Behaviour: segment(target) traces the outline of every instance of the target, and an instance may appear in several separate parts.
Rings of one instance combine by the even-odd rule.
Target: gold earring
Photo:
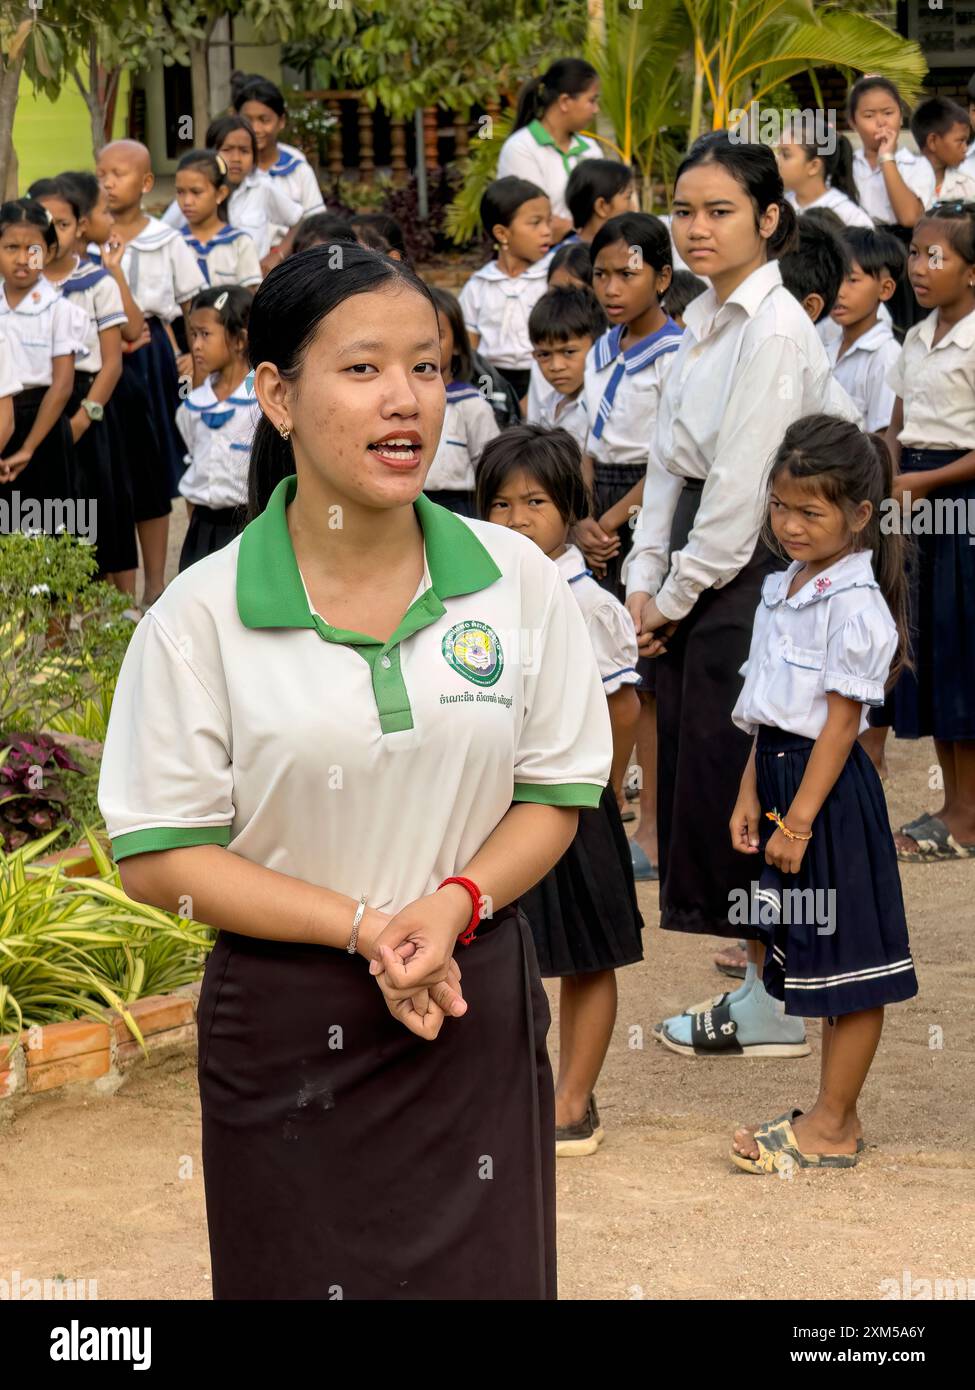
[[[282,423],[277,426],[279,433],[284,440],[288,440],[290,436],[290,429]]]

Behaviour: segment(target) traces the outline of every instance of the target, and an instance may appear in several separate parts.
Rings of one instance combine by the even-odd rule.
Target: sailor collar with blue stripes
[[[95,263],[89,256],[79,257],[76,265],[65,279],[60,282],[60,287],[63,293],[79,293],[91,288],[110,274],[102,265]]]
[[[456,403],[460,401],[479,397],[481,393],[471,383],[464,381],[451,381],[446,387],[446,395],[448,403]]]
[[[273,177],[281,177],[289,175],[302,164],[307,162],[304,156],[300,151],[293,147],[279,143],[278,150],[278,156],[275,162],[266,172]]]
[[[180,231],[159,219],[149,215],[147,225],[136,237],[129,240],[126,246],[125,250],[152,251],[157,251],[174,239],[180,236]]]
[[[680,342],[682,329],[668,316],[660,329],[620,351],[620,341],[625,325],[616,325],[599,338],[593,347],[596,370],[603,370],[611,365],[614,361],[623,366],[627,375],[633,375],[649,366],[663,353],[674,350]]]
[[[206,242],[202,242],[192,235],[188,222],[184,222],[179,231],[188,245],[197,253],[198,257],[207,257],[214,248],[223,245],[231,244],[246,233],[240,229],[227,224],[220,228],[217,233]]]
[[[189,411],[199,414],[206,425],[212,429],[221,428],[234,416],[239,408],[259,406],[258,401],[253,389],[253,372],[236,388],[233,394],[222,400],[218,399],[214,390],[213,383],[216,377],[212,377],[189,393],[183,403]]]
[[[493,281],[501,282],[507,285],[516,285],[541,278],[547,279],[550,262],[553,253],[551,249],[543,258],[536,262],[529,264],[518,276],[511,276],[502,269],[496,260],[491,260],[474,272],[471,278],[477,278]]]
[[[806,583],[790,598],[788,592],[793,579],[806,562],[796,560],[784,571],[768,576],[763,583],[762,598],[766,607],[775,607],[784,601],[790,608],[799,609],[817,602],[823,601],[852,588],[863,587],[878,589],[879,585],[873,571],[871,550],[862,550],[845,555]]]

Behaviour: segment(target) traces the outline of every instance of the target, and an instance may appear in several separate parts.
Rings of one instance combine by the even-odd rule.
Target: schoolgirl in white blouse
[[[254,243],[259,259],[263,261],[270,251],[272,242],[297,225],[304,215],[303,206],[287,194],[282,178],[273,178],[257,165],[258,152],[255,134],[249,122],[239,115],[229,114],[216,118],[207,129],[205,143],[207,150],[214,150],[225,162],[227,183],[230,190],[226,205],[228,225],[247,233]],[[161,219],[178,230],[182,227],[185,219],[178,202],[174,198]]]
[[[65,411],[73,387],[75,359],[84,354],[88,325],[86,313],[66,300],[43,276],[44,264],[57,254],[58,240],[50,213],[38,202],[27,197],[0,205],[0,328],[8,344],[12,359],[7,386],[19,379],[20,389],[13,398],[14,426],[0,459],[0,500],[10,501],[13,489],[40,503],[61,500],[73,496],[75,479],[71,434]],[[44,524],[53,530],[57,522],[49,509]]]
[[[257,75],[240,74],[232,85],[233,109],[251,125],[256,139],[258,168],[267,174],[288,199],[300,206],[302,216],[325,210],[325,205],[316,175],[304,155],[296,147],[283,143],[279,138],[286,126],[286,106],[280,89],[267,79]],[[288,239],[288,227],[282,225],[272,228],[271,251],[265,259],[265,271],[285,253]]]
[[[899,143],[904,107],[896,85],[882,76],[873,75],[859,79],[851,88],[848,99],[849,120],[862,142],[862,148],[855,153],[853,170],[861,205],[877,224],[885,227],[907,247],[911,230],[923,212],[935,199],[935,173],[927,159]],[[889,306],[895,325],[903,333],[922,317],[906,280],[899,287]]]
[[[182,156],[177,166],[176,179],[177,200],[185,219],[179,231],[195,257],[200,271],[208,285],[226,285],[237,284],[253,289],[261,282],[262,274],[255,245],[247,233],[230,225],[227,220],[227,204],[229,193],[226,165],[221,155],[209,150],[193,150]]]
[[[776,149],[787,197],[800,214],[816,208],[825,208],[835,212],[847,226],[874,227],[873,218],[859,205],[859,195],[853,173],[853,150],[847,137],[835,134],[830,147],[784,139]]]
[[[730,820],[730,842],[757,882],[749,913],[767,947],[763,979],[752,986],[747,1009],[772,1016],[771,1000],[779,1000],[788,1016],[824,1018],[819,1097],[808,1111],[793,1110],[756,1130],[739,1129],[731,1155],[735,1165],[754,1174],[855,1166],[864,1145],[857,1103],[880,1038],[885,1006],[918,993],[894,847],[881,780],[857,736],[867,727],[867,706],[881,706],[890,675],[902,665],[907,644],[907,592],[902,535],[883,524],[893,482],[890,453],[879,439],[827,415],[811,415],[788,427],[769,474],[770,527],[778,548],[793,561],[786,570],[766,577],[755,621],[742,691],[732,714],[737,727],[756,736]],[[700,1050],[750,1052],[739,1005],[725,999],[692,1021],[692,1043]]]
[[[797,231],[796,215],[786,200],[774,154],[766,146],[735,143],[722,131],[698,140],[678,170],[671,226],[683,260],[712,285],[685,308],[685,329],[662,393],[637,529],[623,575],[643,654],[657,657],[658,778],[662,927],[711,935],[749,937],[752,985],[759,959],[756,932],[729,920],[729,893],[748,889],[749,873],[727,843],[726,827],[749,748],[730,723],[753,616],[764,578],[775,566],[774,556],[759,540],[766,509],[765,470],[787,427],[800,416],[826,408],[830,372],[824,349],[804,308],[783,286],[776,258],[792,247]],[[747,1041],[785,1049],[773,1055],[803,1055],[808,1051],[801,1020],[767,1018],[755,1017]],[[690,1046],[689,1021],[667,1021]]]

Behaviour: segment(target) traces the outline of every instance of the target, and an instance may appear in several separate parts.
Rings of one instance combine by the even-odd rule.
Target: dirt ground
[[[762,1121],[815,1098],[820,1024],[808,1025],[814,1054],[800,1061],[687,1060],[661,1048],[649,1035],[656,1021],[728,983],[710,964],[716,942],[659,932],[655,885],[639,885],[646,923],[644,962],[621,971],[618,1024],[597,1093],[607,1140],[592,1158],[559,1160],[558,1177],[560,1291],[562,1299],[879,1299],[912,1278],[967,1280],[975,1292],[975,1068],[972,945],[975,928],[975,861],[902,867],[920,990],[918,998],[888,1010],[885,1034],[861,1104],[868,1151],[856,1170],[797,1174],[790,1181],[738,1172],[727,1158],[731,1132],[741,1121]],[[194,1059],[186,1058],[134,1072],[115,1096],[75,1095],[40,1098],[0,1135],[0,1276],[95,1278],[99,1298],[208,1299],[209,1277]],[[939,802],[929,785],[932,746],[891,744],[889,794],[894,825]],[[557,985],[550,992],[557,1040]]]

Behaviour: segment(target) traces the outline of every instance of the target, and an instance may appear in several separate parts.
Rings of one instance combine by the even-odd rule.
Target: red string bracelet
[[[469,946],[473,942],[477,928],[481,919],[481,909],[482,897],[479,889],[473,881],[464,877],[455,876],[446,878],[438,886],[438,890],[451,883],[455,883],[465,888],[472,900],[472,917],[467,927],[458,939],[462,945]]]

